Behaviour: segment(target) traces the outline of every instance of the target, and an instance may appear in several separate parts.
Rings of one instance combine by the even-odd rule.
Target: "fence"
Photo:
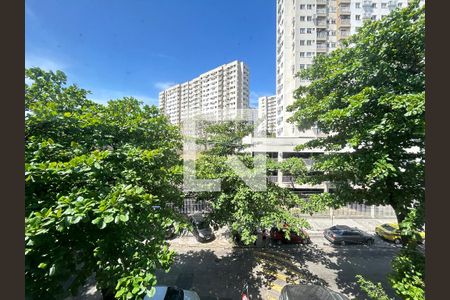
[[[199,212],[210,212],[211,208],[209,204],[205,201],[198,201],[194,199],[184,199],[184,203],[182,207],[178,209],[177,209],[180,213],[185,214],[193,214]]]
[[[372,206],[361,204],[353,203],[355,204],[349,204],[340,208],[336,209],[331,209],[331,208],[321,212],[315,213],[311,216],[316,217],[339,218],[390,218],[396,218],[395,212],[391,206],[378,206],[372,205]],[[310,217],[310,215],[299,214],[299,216],[306,216]]]
[[[343,207],[336,209],[328,209],[324,211],[312,214],[312,217],[331,218],[390,218],[388,219],[396,218],[395,213],[391,206],[368,206],[368,205],[353,203],[355,204],[349,204]],[[199,212],[211,212],[211,206],[205,201],[197,201],[194,199],[185,199],[182,207],[178,209],[179,212],[185,214],[191,214]],[[310,215],[299,214],[299,216],[306,216],[311,217]]]

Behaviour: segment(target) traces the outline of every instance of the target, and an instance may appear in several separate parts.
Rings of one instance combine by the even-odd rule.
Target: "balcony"
[[[350,7],[340,7],[338,11],[340,13],[338,14],[345,15],[350,15],[351,11],[350,12]]]
[[[350,36],[350,32],[348,31],[341,31],[339,34],[339,39],[344,39]]]
[[[270,182],[277,183],[278,179],[278,176],[267,176],[267,177],[269,181]]]
[[[316,4],[321,5],[319,4],[324,4],[324,5],[328,4],[328,0],[316,0]]]
[[[282,176],[282,182],[285,183],[292,183],[294,180],[293,176]]]
[[[326,44],[317,44],[317,52],[323,53],[328,51],[326,50],[328,49]]]
[[[316,20],[315,24],[317,28],[326,28],[327,26],[327,25],[326,21],[320,21]]]
[[[339,21],[339,25],[337,26],[342,27],[350,27],[351,21],[350,19],[340,19]]]
[[[322,41],[327,40],[327,36],[328,38],[327,32],[318,32],[317,35],[317,40],[321,40]]]
[[[316,15],[321,16],[326,16],[327,12],[327,10],[323,8],[318,8],[316,11]]]

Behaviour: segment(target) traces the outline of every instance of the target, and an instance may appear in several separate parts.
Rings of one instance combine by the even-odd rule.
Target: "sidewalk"
[[[305,218],[311,226],[311,229],[307,231],[311,234],[315,234],[319,233],[322,234],[325,229],[330,227],[334,225],[346,225],[352,227],[356,227],[364,231],[371,233],[375,233],[375,227],[382,224],[387,223],[397,223],[397,220],[394,218],[382,218],[378,219],[370,218],[333,218],[335,219],[328,218],[306,217]]]

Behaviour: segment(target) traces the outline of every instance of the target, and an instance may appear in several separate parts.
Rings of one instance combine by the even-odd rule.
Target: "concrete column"
[[[333,226],[334,215],[334,211],[332,207],[330,207],[329,210],[331,222],[331,226]],[[324,192],[329,192],[329,186],[328,182],[325,182],[323,183],[324,187]]]
[[[279,169],[278,171],[278,176],[277,180],[279,185],[283,184],[282,183],[282,177],[283,175],[281,171]],[[278,160],[278,162],[282,162],[283,159],[282,152],[278,152],[277,162]]]

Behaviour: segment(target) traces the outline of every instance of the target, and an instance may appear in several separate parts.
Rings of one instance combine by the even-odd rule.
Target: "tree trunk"
[[[101,291],[103,300],[115,300],[114,294],[115,296],[114,289],[110,288],[102,288]]]

